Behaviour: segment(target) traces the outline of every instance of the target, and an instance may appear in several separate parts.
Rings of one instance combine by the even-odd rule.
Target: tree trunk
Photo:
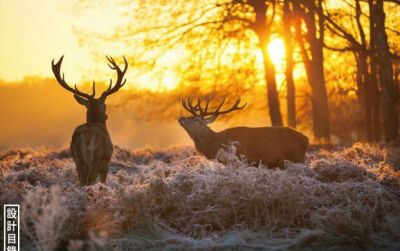
[[[267,21],[267,6],[265,1],[252,0],[248,2],[254,9],[256,16],[255,22],[252,26],[252,28],[258,36],[261,50],[262,50],[265,76],[267,91],[269,111],[271,122],[273,126],[283,126],[282,119],[280,109],[279,98],[276,86],[275,72],[275,68],[270,58],[267,48],[269,42],[270,32],[270,25],[273,20]]]
[[[322,46],[321,48],[317,48],[317,50],[320,50],[320,53],[313,53],[313,57],[312,64],[309,71],[309,81],[312,89],[313,95],[312,106],[313,104],[313,118],[314,122],[313,127],[315,136],[318,138],[323,138],[330,139],[329,113],[327,98],[327,94],[325,84],[325,80],[323,72]]]
[[[293,38],[291,30],[290,16],[291,16],[290,4],[289,0],[285,0],[283,10],[283,23],[284,33],[286,64],[286,71],[285,71],[287,86],[287,118],[288,126],[296,128],[296,115],[295,94],[295,88],[293,76],[293,68],[294,64],[293,59]]]
[[[275,71],[275,67],[270,58],[269,54],[267,50],[267,45],[263,46],[264,64],[265,77],[267,86],[267,91],[269,110],[272,125],[275,126],[281,126],[283,125],[282,120],[280,109],[280,105],[279,98],[276,86]]]
[[[380,130],[381,132],[380,123],[380,91],[378,86],[377,71],[377,67],[376,60],[375,56],[374,39],[372,39],[373,35],[371,35],[370,44],[370,79],[369,83],[370,83],[371,98],[372,120],[372,140],[378,142],[380,141],[381,135]]]
[[[393,74],[391,58],[387,42],[387,36],[384,28],[385,22],[385,14],[383,8],[383,1],[378,1],[368,0],[370,16],[370,25],[371,43],[370,48],[371,72],[371,87],[373,90],[373,115],[375,140],[379,142],[380,136],[380,98],[382,98],[382,118],[384,126],[384,132],[386,141],[395,140],[398,136],[398,125],[396,109],[397,97],[393,83]],[[378,80],[379,80],[381,91],[379,91]]]
[[[354,53],[356,58],[357,68],[357,95],[359,103],[362,108],[364,112],[363,117],[364,115],[364,119],[366,134],[366,138],[369,143],[373,140],[372,127],[372,122],[371,118],[372,114],[371,98],[372,98],[371,92],[371,88],[369,83],[368,64],[367,60],[369,55],[362,51],[358,51]]]
[[[387,37],[385,30],[385,15],[383,7],[383,0],[378,0],[373,3],[374,11],[375,13],[373,21],[375,29],[375,39],[377,62],[379,66],[378,70],[379,74],[379,79],[381,87],[382,107],[383,109],[382,114],[385,138],[387,142],[395,140],[398,138],[398,124],[396,108],[397,108],[397,99],[393,81],[393,73],[391,57],[388,44]]]
[[[372,108],[371,101],[373,97],[371,90],[370,78],[368,70],[368,52],[366,36],[361,21],[361,17],[362,13],[361,9],[360,0],[355,0],[355,6],[356,4],[355,12],[356,20],[361,42],[361,46],[358,50],[354,52],[356,58],[357,68],[357,75],[358,97],[359,103],[364,111],[364,120],[365,124],[366,138],[368,142],[372,142],[373,138],[372,124]],[[357,45],[354,46],[357,47]]]
[[[370,76],[371,98],[372,120],[372,140],[378,142],[380,141],[381,136],[380,115],[380,91],[378,86],[377,71],[377,67],[375,58],[374,54],[375,54],[372,50],[370,58]]]
[[[326,138],[329,142],[330,136],[329,112],[323,67],[323,51],[324,29],[324,18],[322,8],[322,0],[312,1],[305,1],[302,5],[297,1],[293,2],[294,6],[303,20],[307,28],[307,34],[302,36],[301,32],[302,32],[300,23],[296,22],[296,31],[300,47],[301,47],[303,62],[304,62],[308,80],[312,90],[312,104],[313,126],[313,130],[315,138]],[[304,43],[305,39],[308,43],[311,54],[310,58]],[[317,26],[319,35],[317,38]],[[316,15],[319,19],[317,24]]]
[[[373,4],[373,0],[368,0],[370,18],[369,22],[370,34],[370,49],[369,53],[370,65],[370,81],[369,81],[371,89],[371,99],[372,119],[371,117],[372,123],[372,140],[378,142],[379,142],[381,137],[380,134],[381,129],[380,128],[380,92],[378,84],[377,71],[376,53],[375,36],[375,26],[374,22],[375,16],[375,12]]]

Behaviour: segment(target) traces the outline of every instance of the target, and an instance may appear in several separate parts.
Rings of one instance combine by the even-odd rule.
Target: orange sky
[[[0,32],[2,35],[0,50],[0,79],[7,80],[17,80],[21,79],[26,75],[52,76],[50,65],[50,60],[67,53],[63,68],[68,74],[68,78],[72,81],[76,81],[80,80],[80,76],[81,68],[87,64],[89,58],[86,52],[79,48],[78,43],[72,31],[73,17],[71,10],[70,0],[2,0],[0,3]]]
[[[0,34],[6,34],[0,42],[0,63],[1,67],[0,78],[7,81],[17,81],[28,75],[52,77],[50,62],[53,58],[58,59],[61,55],[66,54],[62,69],[69,83],[81,82],[83,73],[89,69],[94,69],[94,64],[90,58],[87,47],[80,47],[73,31],[74,27],[91,31],[98,31],[112,29],[114,25],[118,23],[118,8],[110,1],[104,2],[96,8],[88,10],[79,10],[74,13],[74,4],[77,0],[2,0],[0,4]],[[136,85],[141,84],[152,90],[168,90],[174,87],[178,77],[174,72],[166,72],[166,76],[155,78],[144,75],[134,81]],[[279,40],[270,46],[274,63],[282,65],[284,52],[283,43]],[[113,55],[111,48],[102,48],[104,54]],[[99,81],[104,80],[93,77],[93,80]]]

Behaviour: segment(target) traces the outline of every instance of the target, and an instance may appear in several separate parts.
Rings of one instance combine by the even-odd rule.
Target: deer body
[[[105,125],[98,123],[87,123],[81,125],[76,128],[73,134],[70,146],[71,153],[76,165],[79,179],[81,184],[93,184],[98,175],[101,182],[105,183],[108,171],[109,164],[113,153],[113,145]]]
[[[201,108],[200,101],[194,106],[188,101],[189,111],[193,112],[202,111],[192,117],[183,117],[179,119],[180,123],[188,133],[193,140],[197,150],[208,158],[213,159],[216,157],[217,153],[223,146],[233,142],[238,142],[236,154],[239,156],[244,155],[250,163],[262,163],[270,167],[278,166],[283,167],[283,160],[288,160],[294,162],[303,162],[308,145],[308,138],[303,134],[293,129],[286,127],[261,127],[257,128],[241,127],[232,128],[219,132],[215,132],[206,125],[215,120],[218,115],[226,113],[244,108],[244,106],[238,107],[239,101],[232,108],[224,112],[218,112],[222,105],[220,105],[216,112],[207,112],[205,108]],[[207,115],[213,117],[205,118]],[[186,109],[186,102],[184,106]]]
[[[113,151],[113,145],[106,126],[106,122],[107,118],[105,101],[107,96],[119,90],[125,84],[126,80],[122,81],[127,68],[127,63],[124,57],[125,65],[124,71],[120,69],[111,57],[106,57],[109,61],[109,66],[113,69],[117,71],[118,77],[116,83],[113,87],[110,79],[110,86],[99,98],[95,99],[95,83],[93,83],[93,93],[90,95],[80,92],[77,88],[73,89],[65,82],[64,77],[61,78],[60,69],[63,58],[62,57],[55,65],[52,61],[52,68],[56,78],[62,87],[74,93],[75,98],[78,103],[85,106],[87,110],[87,122],[77,127],[73,133],[70,146],[71,154],[75,162],[76,167],[79,179],[81,185],[89,185],[93,184],[99,175],[101,182],[105,183],[111,158]]]

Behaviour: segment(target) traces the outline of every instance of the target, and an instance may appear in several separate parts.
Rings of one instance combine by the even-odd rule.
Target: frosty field
[[[307,250],[319,250],[400,249],[400,149],[395,147],[372,145],[357,143],[352,146],[338,146],[328,149],[310,146],[305,164],[294,164],[286,161],[284,170],[250,166],[234,156],[232,148],[221,151],[219,157],[226,165],[210,161],[199,155],[190,147],[173,148],[157,151],[147,149],[132,151],[115,147],[106,185],[98,183],[89,187],[80,187],[73,162],[67,149],[31,148],[9,150],[0,154],[1,179],[0,194],[2,203],[21,203],[21,246],[23,250],[164,250],[280,250],[284,249]]]

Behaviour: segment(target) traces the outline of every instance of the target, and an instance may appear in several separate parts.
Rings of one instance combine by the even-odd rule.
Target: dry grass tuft
[[[273,249],[321,249],[400,248],[400,148],[357,143],[350,147],[339,147],[329,150],[318,149],[308,152],[306,164],[286,162],[284,170],[250,166],[245,162],[235,157],[233,147],[229,146],[217,156],[226,164],[210,161],[199,155],[191,148],[173,148],[162,151],[144,150],[130,151],[116,147],[106,185],[98,183],[89,187],[79,187],[74,165],[68,150],[42,148],[37,150],[28,148],[11,150],[0,154],[1,177],[0,198],[2,203],[21,203],[23,219],[22,245],[27,249],[32,241],[37,249],[48,250],[58,249],[83,250],[170,249],[262,249],[266,247]]]

